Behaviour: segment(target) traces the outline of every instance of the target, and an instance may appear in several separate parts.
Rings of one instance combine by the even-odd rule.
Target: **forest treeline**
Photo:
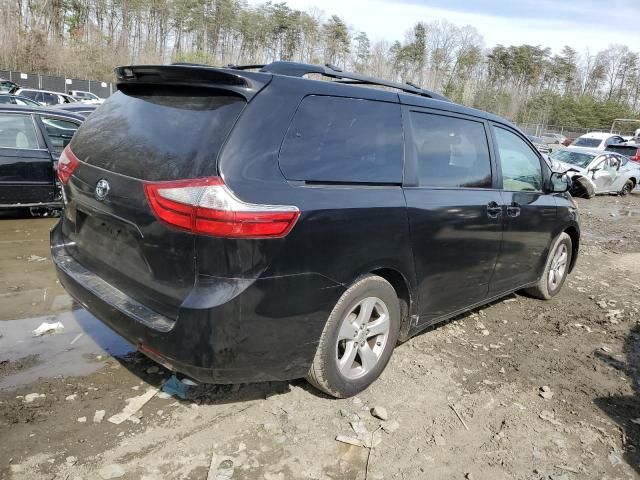
[[[612,45],[603,51],[589,52],[581,45],[565,46],[560,53],[539,45],[518,45],[485,47],[481,33],[482,25],[459,27],[445,20],[423,19],[407,31],[405,38],[396,41],[372,40],[367,34],[352,27],[342,17],[316,9],[305,12],[288,7],[285,3],[267,3],[251,7],[243,0],[0,0],[0,68],[111,81],[115,65],[135,63],[162,63],[185,61],[217,65],[266,63],[276,60],[288,60],[312,63],[330,63],[346,69],[398,81],[411,82],[443,93],[458,102],[497,113],[515,121],[600,128],[610,125],[613,118],[637,117],[640,112],[640,54],[623,45]]]

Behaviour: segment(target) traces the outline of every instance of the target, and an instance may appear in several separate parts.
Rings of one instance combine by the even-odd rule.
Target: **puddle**
[[[61,314],[16,320],[0,321],[0,362],[7,360],[13,362],[23,358],[37,356],[37,361],[28,363],[25,368],[0,378],[0,390],[12,389],[29,384],[40,378],[51,378],[69,376],[81,376],[89,374],[101,368],[105,363],[86,357],[100,355],[122,356],[134,351],[136,348],[99,321],[84,309],[79,309]],[[63,322],[64,332],[34,338],[32,331],[44,322]]]

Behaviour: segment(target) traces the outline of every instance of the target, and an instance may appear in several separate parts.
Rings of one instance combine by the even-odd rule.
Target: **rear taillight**
[[[243,238],[265,238],[282,237],[288,234],[296,222],[300,213],[297,207],[293,206],[250,204],[238,199],[218,176],[207,178],[160,182],[146,182],[144,187],[147,198],[156,217],[169,225],[196,233],[222,237]]]
[[[59,158],[57,166],[57,174],[60,181],[63,185],[67,184],[70,178],[79,165],[79,160],[73,153],[68,145],[63,151]]]

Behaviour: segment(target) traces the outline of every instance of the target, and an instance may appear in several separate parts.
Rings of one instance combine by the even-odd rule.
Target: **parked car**
[[[543,138],[530,135],[527,135],[527,137],[538,151],[543,154],[548,154],[551,150],[549,146],[545,142]]]
[[[48,207],[58,207],[62,205],[60,189],[57,185],[55,172],[58,158],[82,121],[83,117],[51,109],[10,105],[0,105],[0,208],[4,209]]]
[[[18,84],[9,80],[0,79],[0,93],[9,93],[13,90],[19,88]]]
[[[55,106],[56,109],[63,110],[67,112],[71,112],[85,117],[92,113],[99,105],[92,105],[79,102],[75,103],[60,105]]]
[[[23,88],[20,88],[12,92],[16,95],[25,96],[45,106],[53,106],[61,104],[73,103],[77,102],[74,98],[69,95],[63,93],[57,92]]]
[[[64,189],[65,209],[51,236],[52,255],[62,286],[86,308],[155,361],[202,382],[230,383],[305,377],[325,393],[344,398],[363,390],[381,374],[397,342],[448,318],[523,288],[536,297],[550,299],[560,290],[577,257],[580,234],[577,208],[568,192],[569,178],[550,169],[522,132],[501,117],[455,104],[435,92],[315,65],[276,61],[258,71],[190,65],[118,67],[118,91],[86,119],[60,159],[58,174]],[[307,74],[388,87],[394,91],[302,78]]]
[[[611,145],[606,148],[606,151],[612,151],[618,153],[627,157],[630,161],[640,162],[640,143],[630,142],[626,142],[622,144]]]
[[[575,191],[576,196],[592,196],[593,194],[610,193],[628,194],[635,188],[640,180],[640,165],[630,161],[624,156],[614,152],[604,152],[597,149],[589,149],[570,147],[560,150],[554,150],[550,156],[553,162],[553,169],[559,171],[566,171],[576,183],[576,187],[586,191]]]
[[[544,143],[549,144],[563,144],[567,139],[568,138],[563,135],[558,133],[549,132],[545,132],[539,137],[542,139]]]
[[[6,104],[28,106],[41,106],[39,103],[27,97],[17,95],[7,94],[0,94],[0,104]]]
[[[104,99],[92,93],[87,91],[75,90],[71,90],[67,93],[74,97],[77,101],[88,104],[97,105],[104,103]]]
[[[590,132],[575,139],[570,146],[577,147],[601,150],[605,150],[606,146],[622,143],[626,140],[619,135],[612,134],[607,132]]]

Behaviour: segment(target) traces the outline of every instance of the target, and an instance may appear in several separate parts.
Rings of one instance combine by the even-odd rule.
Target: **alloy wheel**
[[[561,243],[554,254],[548,276],[548,286],[550,291],[555,291],[563,280],[567,266],[568,258],[568,249],[566,244]]]
[[[390,318],[389,311],[385,303],[379,297],[367,297],[356,304],[343,319],[338,335],[336,352],[338,369],[343,376],[349,379],[360,378],[373,370],[378,363],[388,341],[390,330]]]

